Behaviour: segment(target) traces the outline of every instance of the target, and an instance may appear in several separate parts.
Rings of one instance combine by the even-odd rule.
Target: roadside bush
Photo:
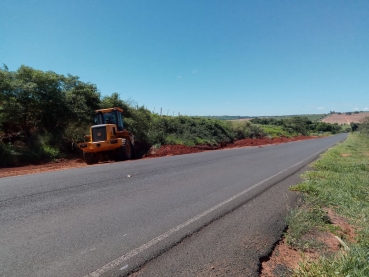
[[[89,134],[89,131],[91,123],[89,124],[79,124],[75,122],[70,122],[64,132],[63,136],[65,140],[69,141],[70,143],[75,142],[80,142],[84,141],[84,136]]]
[[[281,128],[291,136],[296,134],[307,135],[311,132],[315,133],[322,132],[329,132],[335,134],[341,132],[342,128],[337,124],[333,124],[322,122],[314,122],[306,117],[296,116],[292,116],[294,117],[280,119],[272,118],[255,118],[250,121],[255,124],[259,124],[267,126],[281,126]]]
[[[264,128],[258,125],[252,124],[248,121],[247,121],[240,123],[241,122],[233,123],[232,125],[233,131],[235,134],[236,139],[255,138],[259,138],[267,136],[267,132],[265,132]]]
[[[13,166],[17,164],[18,159],[18,154],[11,143],[7,144],[0,142],[0,158],[1,156],[0,163],[0,167],[2,167]]]
[[[163,144],[182,144],[190,146],[200,144],[216,144],[222,142],[230,142],[234,140],[235,136],[231,127],[225,122],[218,120],[202,118],[182,116],[178,117],[161,117],[156,115],[152,115],[152,120],[148,134],[148,139],[149,143],[154,144],[158,143]]]
[[[367,117],[363,118],[360,122],[360,126],[359,124],[358,127],[361,133],[369,135],[369,117]]]

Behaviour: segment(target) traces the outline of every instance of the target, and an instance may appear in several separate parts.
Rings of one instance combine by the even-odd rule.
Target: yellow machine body
[[[130,159],[132,156],[132,149],[134,152],[134,138],[133,134],[124,129],[122,115],[123,110],[116,107],[114,108],[95,110],[96,116],[95,121],[97,124],[90,127],[90,135],[85,136],[85,142],[77,144],[78,146],[83,152],[85,160],[89,159],[92,161],[98,161],[98,157],[96,155],[109,153],[116,156],[123,155],[123,158],[118,158],[118,160],[125,159]],[[96,158],[92,158],[92,156],[96,156]],[[95,162],[87,162],[91,164]],[[120,152],[118,151],[123,151],[124,153]]]

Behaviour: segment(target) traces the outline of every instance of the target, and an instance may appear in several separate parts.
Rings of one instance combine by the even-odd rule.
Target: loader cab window
[[[104,113],[98,112],[95,117],[95,124],[117,124],[116,121],[116,116],[114,112],[106,113]]]
[[[117,125],[117,129],[118,131],[122,131],[124,130],[124,126],[122,117],[122,113],[119,111],[116,110],[109,113],[104,113],[98,112],[96,115],[94,120],[95,124],[113,124]]]
[[[123,121],[122,117],[122,113],[118,111],[113,111],[116,113],[117,123],[116,123],[118,131],[123,131],[124,129]]]
[[[94,123],[97,124],[104,124],[104,117],[102,113],[101,112],[97,112],[99,113],[96,113],[94,120]]]
[[[103,124],[117,124],[116,119],[116,117],[114,112],[109,112],[111,113],[105,113],[103,114],[104,120]]]

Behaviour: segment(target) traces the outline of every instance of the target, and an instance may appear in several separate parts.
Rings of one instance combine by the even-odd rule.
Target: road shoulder
[[[269,255],[276,244],[280,239],[286,227],[285,219],[290,209],[299,204],[299,198],[297,194],[288,190],[290,186],[300,182],[300,174],[308,168],[304,167],[297,172],[276,184],[230,213],[215,221],[156,258],[147,263],[130,275],[135,277],[156,276],[259,276],[260,270],[260,261]]]

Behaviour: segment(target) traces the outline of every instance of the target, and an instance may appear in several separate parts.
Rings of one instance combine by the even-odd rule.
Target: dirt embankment
[[[250,138],[236,141],[236,142],[227,144],[223,143],[215,146],[205,145],[200,145],[192,147],[181,145],[166,145],[162,146],[158,149],[151,149],[148,153],[143,156],[143,158],[151,158],[186,154],[195,153],[212,150],[235,148],[241,147],[258,146],[273,144],[277,144],[295,141],[318,138],[317,137],[303,136],[298,136],[300,137],[288,138],[284,137],[271,139],[267,138],[251,139]],[[79,168],[88,166],[80,159],[76,159],[70,160],[64,159],[60,159],[53,162],[42,164],[8,168],[0,168],[0,178],[14,176],[53,171],[75,168]],[[103,163],[109,163],[108,161]]]
[[[147,154],[142,157],[148,158],[168,156],[195,153],[211,150],[226,149],[243,147],[258,146],[283,143],[296,141],[317,138],[312,136],[299,136],[297,137],[289,138],[285,137],[275,138],[272,139],[268,138],[261,138],[255,139],[249,138],[236,141],[233,143],[222,143],[214,146],[208,145],[198,145],[193,147],[182,145],[166,145],[162,146],[158,149],[151,149]]]

